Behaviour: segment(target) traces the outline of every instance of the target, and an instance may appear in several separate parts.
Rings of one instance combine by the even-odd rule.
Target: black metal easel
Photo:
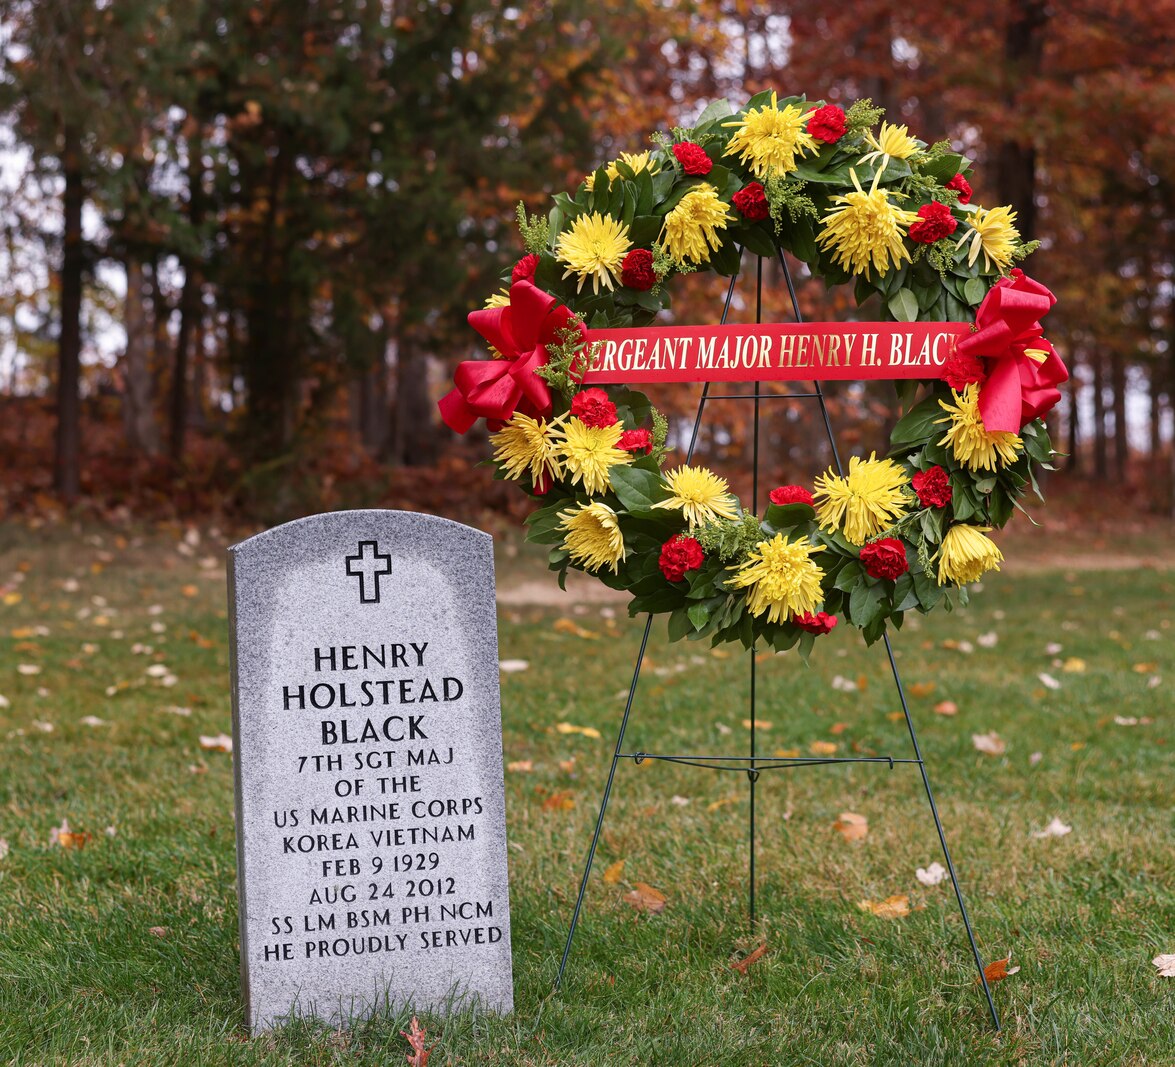
[[[755,923],[756,841],[756,784],[762,771],[822,764],[858,763],[917,764],[994,1027],[999,1032],[1001,1025],[950,853],[888,634],[882,637],[913,750],[913,758],[878,756],[766,758],[757,756],[755,701],[756,697],[756,648],[750,649],[750,744],[748,757],[624,752],[624,739],[654,618],[651,613],[647,618],[605,787],[555,984],[557,990],[564,975],[581,912],[619,760],[630,759],[637,765],[648,759],[747,775],[749,786],[749,920]],[[710,383],[704,384],[685,461],[692,460],[706,403],[712,399],[754,399],[752,512],[758,514],[760,403],[762,399],[817,399],[838,474],[844,474],[820,382],[814,381],[814,393],[761,393],[761,382],[754,382],[753,394],[710,394]],[[797,323],[803,321],[792,276],[782,252],[778,256]],[[758,257],[756,293],[756,323],[762,322],[763,257]],[[739,273],[732,276],[725,299],[720,325],[727,321]]]

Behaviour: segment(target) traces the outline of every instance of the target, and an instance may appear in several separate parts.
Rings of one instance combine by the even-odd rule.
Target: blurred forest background
[[[1014,205],[1023,237],[1043,242],[1027,268],[1061,298],[1045,325],[1074,376],[1050,423],[1064,459],[1052,482],[1169,517],[1173,508],[1172,396],[1175,385],[1175,4],[1168,0],[999,0],[980,7],[860,0],[840,6],[809,0],[540,0],[520,6],[498,0],[0,0],[0,513],[86,507],[100,514],[237,514],[273,520],[332,506],[416,506],[473,520],[526,502],[476,467],[486,439],[455,440],[435,413],[455,361],[474,357],[480,341],[464,322],[523,253],[512,219],[519,199],[536,211],[597,163],[646,146],[649,132],[689,122],[717,96],[739,102],[765,86],[844,104],[868,96],[928,143],[947,136],[975,161],[976,202]],[[780,480],[797,480],[829,462],[809,406],[779,403],[765,415],[763,451]],[[830,387],[838,434],[849,447],[883,447],[894,415],[892,385]],[[735,480],[749,453],[750,404],[711,405],[701,459]],[[679,278],[674,309],[679,321],[717,321],[720,282]],[[827,292],[795,265],[806,314],[822,319],[856,316],[849,291]],[[764,270],[767,318],[791,317],[778,272]],[[696,389],[675,386],[654,398],[671,413],[692,414]],[[737,318],[754,315],[753,268],[734,303]]]

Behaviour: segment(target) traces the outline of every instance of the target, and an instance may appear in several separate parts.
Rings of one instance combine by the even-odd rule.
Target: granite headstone
[[[341,1026],[379,1010],[409,1006],[437,1011],[467,1003],[506,1013],[513,1007],[497,642],[492,538],[481,532],[444,519],[416,513],[371,510],[316,515],[269,530],[228,550],[242,983],[251,1032],[299,1015]]]

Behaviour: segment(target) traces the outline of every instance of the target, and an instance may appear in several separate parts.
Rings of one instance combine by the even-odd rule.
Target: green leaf
[[[669,494],[660,475],[644,469],[627,466],[614,466],[609,472],[613,491],[627,511],[634,514],[647,514],[653,511],[653,505],[669,498]]]
[[[758,256],[769,259],[774,259],[776,252],[775,246],[771,238],[761,226],[751,225],[736,231],[738,239],[747,250]]]
[[[973,307],[979,305],[985,297],[989,289],[988,284],[981,278],[974,277],[968,279],[963,285],[963,296],[967,303]]]
[[[908,572],[896,580],[893,596],[894,612],[901,612],[917,606],[919,601],[912,574]]]
[[[850,596],[849,613],[853,623],[858,627],[865,628],[879,616],[883,610],[884,588],[881,584],[870,585],[866,584],[861,584],[854,587]]]
[[[770,504],[767,509],[765,519],[776,531],[786,530],[799,524],[814,519],[816,513],[813,506],[802,503],[795,503],[786,505]]]
[[[887,302],[887,306],[897,321],[908,322],[918,321],[919,309],[919,302],[914,292],[909,289],[904,288],[898,290]]]
[[[710,620],[711,614],[711,608],[704,603],[697,603],[690,606],[687,610],[687,615],[696,630],[700,631],[704,629]]]
[[[944,591],[934,578],[928,577],[919,570],[912,572],[916,592],[922,608],[927,611],[933,608],[942,598]]]
[[[659,236],[664,222],[660,217],[653,215],[638,214],[633,220],[629,230],[629,238],[635,247],[650,247],[655,243]]]
[[[694,627],[686,610],[678,607],[669,617],[668,624],[668,635],[670,641],[677,641],[683,639],[693,631]]]
[[[863,570],[859,562],[853,560],[845,565],[837,574],[834,584],[834,588],[846,591],[854,588],[863,577]]]
[[[944,415],[935,396],[929,396],[918,404],[897,423],[891,433],[891,442],[896,445],[908,445],[922,442],[935,435],[935,422]]]
[[[729,118],[735,114],[733,107],[727,99],[720,99],[711,102],[703,111],[695,125],[695,129],[707,123]]]

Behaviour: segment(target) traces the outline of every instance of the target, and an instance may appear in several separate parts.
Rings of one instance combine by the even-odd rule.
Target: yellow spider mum
[[[890,157],[905,161],[919,151],[918,142],[908,134],[908,127],[904,125],[899,126],[883,121],[876,137],[870,130],[864,134],[864,139],[874,150],[861,158],[860,163],[867,163],[877,159],[883,159],[887,164]]]
[[[1000,466],[1014,463],[1023,448],[1023,442],[1017,433],[1002,431],[988,431],[984,426],[978,406],[979,386],[974,383],[968,385],[962,394],[952,390],[955,401],[954,406],[940,399],[939,403],[947,416],[937,420],[935,424],[949,424],[946,434],[938,443],[950,444],[955,459],[971,471],[996,471]]]
[[[609,471],[614,465],[630,463],[633,454],[615,447],[623,432],[623,424],[618,422],[608,427],[589,427],[576,417],[571,417],[567,423],[556,431],[560,458],[573,484],[582,484],[584,490],[589,496],[607,491],[610,486]]]
[[[784,175],[795,169],[797,158],[820,150],[817,142],[807,131],[807,123],[815,109],[806,112],[794,105],[787,105],[780,110],[777,103],[777,94],[772,92],[770,104],[748,110],[742,118],[723,123],[724,127],[737,127],[723,155],[737,155],[758,179]]]
[[[1020,234],[1014,223],[1018,215],[1009,205],[991,209],[979,209],[969,216],[969,224],[971,228],[957,243],[957,248],[969,242],[968,265],[973,266],[982,251],[985,269],[990,269],[993,264],[1002,273],[1010,267],[1013,261],[1013,254],[1020,240]]]
[[[836,476],[831,470],[816,479],[814,497],[817,502],[817,516],[821,529],[833,531],[840,529],[851,544],[860,545],[891,525],[907,509],[907,500],[901,489],[908,484],[907,474],[899,465],[888,459],[878,460],[872,452],[868,460],[851,457],[847,476]]]
[[[733,577],[727,583],[729,588],[747,588],[747,609],[755,618],[766,613],[770,623],[785,621],[792,616],[814,611],[824,598],[821,583],[825,572],[810,558],[814,553],[824,551],[824,546],[814,546],[805,537],[789,542],[779,533],[773,539],[759,543]]]
[[[586,280],[591,277],[593,293],[598,293],[601,283],[610,291],[614,288],[614,278],[619,272],[623,258],[632,245],[629,239],[627,226],[615,219],[597,212],[579,215],[560,236],[556,248],[556,258],[567,266],[563,278],[575,275],[579,277],[577,292],[581,291]]]
[[[664,475],[666,484],[671,495],[669,499],[656,503],[654,508],[680,509],[688,522],[690,529],[721,518],[733,520],[738,518],[735,499],[730,495],[727,481],[705,468],[684,465]]]
[[[484,309],[495,309],[509,306],[510,302],[510,298],[509,291],[504,288],[502,290],[487,297],[484,304]],[[501,352],[491,345],[489,345],[488,350],[492,359],[500,359],[504,358]]]
[[[576,508],[559,512],[560,528],[567,532],[561,547],[567,550],[572,561],[581,565],[591,573],[607,567],[617,574],[619,562],[625,557],[624,541],[615,510],[600,502],[589,504],[581,504]]]
[[[961,524],[955,524],[946,531],[939,553],[937,581],[940,586],[949,583],[965,584],[977,581],[989,570],[998,570],[1003,557],[998,547],[985,534],[992,527],[981,527]]]
[[[652,175],[659,172],[659,164],[653,159],[650,150],[637,153],[621,152],[617,159],[610,162],[605,167],[606,173],[610,181],[615,181],[619,174],[616,163],[621,162],[625,163],[635,175],[646,169]],[[584,182],[589,191],[594,189],[595,171],[585,176]]]
[[[663,247],[678,262],[689,260],[697,264],[708,263],[712,250],[716,251],[722,242],[717,233],[725,228],[730,220],[727,207],[713,186],[704,183],[690,190],[666,216],[660,240]]]
[[[504,427],[489,438],[495,449],[494,459],[503,465],[507,479],[516,480],[528,471],[535,486],[545,480],[561,478],[563,469],[558,452],[558,443],[553,433],[567,416],[561,416],[551,422],[534,418],[517,411]]]
[[[850,171],[856,191],[834,197],[832,202],[841,205],[825,215],[818,241],[823,249],[833,248],[838,265],[852,273],[868,276],[872,267],[882,274],[911,257],[903,242],[908,226],[918,218],[916,213],[895,207],[889,200],[891,193],[878,187],[882,171],[876,175],[869,192],[863,191],[855,172]]]

